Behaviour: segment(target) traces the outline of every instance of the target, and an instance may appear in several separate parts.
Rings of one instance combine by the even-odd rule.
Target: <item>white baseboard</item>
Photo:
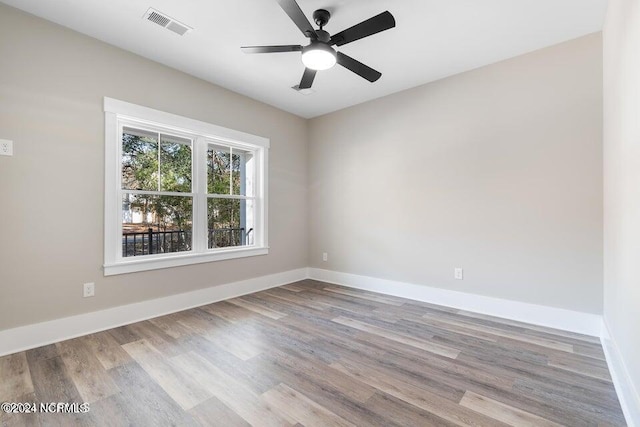
[[[402,282],[314,268],[309,268],[309,278],[317,280],[337,284],[359,289],[421,301],[479,313],[582,334],[599,337],[601,333],[602,316],[593,314],[490,297]]]
[[[0,356],[14,353],[128,324],[243,295],[275,287],[305,279],[308,272],[306,268],[284,272],[212,287],[204,289],[116,307],[98,311],[0,331]]]
[[[615,341],[612,337],[606,323],[603,319],[602,328],[601,340],[610,373],[624,414],[629,427],[640,427],[640,393],[634,386],[623,358]]]

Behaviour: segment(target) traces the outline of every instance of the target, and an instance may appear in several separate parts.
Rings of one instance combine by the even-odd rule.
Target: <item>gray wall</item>
[[[640,263],[640,17],[640,3],[635,0],[610,0],[604,32],[604,242],[604,311],[605,321],[629,373],[630,380],[635,386],[635,402],[628,403],[636,406],[635,411],[640,415],[640,272],[638,267]]]
[[[310,266],[594,313],[602,313],[602,72],[601,37],[598,33],[310,120],[309,172]],[[464,281],[453,281],[454,266],[466,269]],[[322,252],[329,253],[329,262],[322,262]]]
[[[600,314],[602,302],[601,38],[596,34],[331,114],[307,121],[0,4],[0,137],[16,141],[14,158],[0,157],[0,290],[0,330],[298,268],[312,266]],[[271,138],[269,237],[270,255],[104,278],[102,274],[103,240],[104,143],[102,101],[104,95]],[[81,284],[96,281],[96,298],[82,299]],[[453,281],[453,267],[465,267],[465,281]],[[321,262],[321,252],[329,252],[329,263]]]
[[[0,4],[0,138],[15,140],[15,157],[0,157],[0,330],[8,328],[173,294],[307,266],[307,125],[305,120],[16,10]],[[103,278],[104,122],[102,98],[111,97],[270,138],[269,224],[270,254],[265,256]],[[96,282],[96,298],[82,299],[82,282]]]

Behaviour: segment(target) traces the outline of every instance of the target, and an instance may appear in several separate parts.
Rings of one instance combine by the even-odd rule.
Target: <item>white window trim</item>
[[[106,97],[104,101],[105,123],[105,161],[104,264],[104,276],[143,271],[268,254],[268,151],[270,144],[269,139],[169,113]],[[137,258],[123,258],[118,256],[121,245],[120,227],[122,203],[119,199],[120,165],[121,136],[119,132],[119,120],[130,120],[184,133],[196,134],[205,139],[243,148],[253,148],[258,147],[257,154],[262,157],[257,163],[256,178],[256,198],[257,206],[256,223],[260,231],[258,240],[250,247],[235,247],[204,250],[195,246],[193,251],[186,253],[159,254],[151,257]],[[202,144],[194,144],[194,159],[200,159]],[[193,174],[202,174],[198,161],[194,161]],[[194,215],[200,215],[200,209],[194,209]],[[200,189],[194,188],[194,193]],[[195,181],[202,183],[202,179]],[[199,231],[194,229],[194,234]]]

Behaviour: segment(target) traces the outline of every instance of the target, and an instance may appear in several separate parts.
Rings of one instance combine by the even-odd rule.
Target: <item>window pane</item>
[[[207,152],[207,172],[208,194],[230,194],[231,188],[230,184],[231,172],[230,158],[231,154],[229,148],[209,145]]]
[[[251,168],[253,164],[252,159],[254,155],[250,152],[236,149],[232,149],[231,177],[232,185],[232,195],[253,195],[249,190],[249,182],[250,178],[253,174]]]
[[[242,178],[241,169],[241,155],[237,154],[238,153],[232,151],[231,158],[231,177],[232,195],[239,195],[243,186],[241,182],[241,176]]]
[[[122,138],[122,156],[121,160],[122,170],[122,188],[132,190],[144,190],[153,191],[158,190],[158,147],[157,134],[142,130],[124,127]]]
[[[249,245],[253,244],[253,201],[247,200],[210,198],[208,201],[208,248],[214,248]]]
[[[122,214],[123,231],[122,240],[122,257],[189,251],[192,249],[192,197],[144,195],[125,193],[123,197]]]
[[[180,192],[191,192],[192,186],[192,167],[191,140],[173,136],[161,135],[160,154],[161,191]]]
[[[247,190],[249,186],[248,182],[253,173],[251,171],[253,154],[249,151],[241,150],[236,148],[224,147],[210,144],[207,152],[208,188],[208,194],[241,195],[248,195]]]

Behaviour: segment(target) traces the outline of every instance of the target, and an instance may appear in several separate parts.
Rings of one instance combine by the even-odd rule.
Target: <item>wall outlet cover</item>
[[[83,286],[83,297],[88,298],[86,297],[91,297],[95,296],[95,283],[91,282],[92,283],[85,283]]]
[[[0,155],[5,156],[12,156],[13,154],[13,141],[9,140],[0,139]]]

